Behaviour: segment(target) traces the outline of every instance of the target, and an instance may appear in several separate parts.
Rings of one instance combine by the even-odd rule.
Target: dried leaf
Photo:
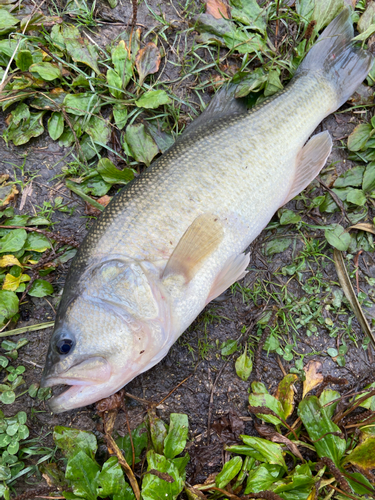
[[[221,19],[222,17],[227,18],[228,18],[230,14],[229,11],[229,7],[225,0],[206,0],[206,13],[211,15],[215,18],[217,19]]]
[[[375,466],[375,437],[370,437],[360,444],[346,457],[345,462],[349,462],[355,465],[357,465],[366,470],[372,470]]]
[[[273,427],[264,424],[259,426],[254,420],[254,425],[258,433],[263,437],[273,442],[281,444],[285,444],[290,451],[302,461],[304,460],[296,445],[289,439],[281,434],[275,431]]]
[[[322,368],[322,363],[319,361],[310,360],[304,368],[306,378],[303,384],[303,397],[315,387],[321,384],[324,378],[321,372]]]
[[[334,249],[334,259],[336,270],[338,275],[339,281],[348,300],[355,314],[357,319],[361,326],[364,333],[368,336],[375,347],[375,337],[359,303],[351,283],[347,272],[342,254],[338,249]]]
[[[355,225],[354,225],[349,228],[350,230],[352,229],[356,229],[361,230],[375,234],[375,227],[373,224],[369,223],[360,223]]]
[[[158,48],[154,43],[150,42],[142,49],[137,53],[135,61],[136,65],[139,75],[139,85],[142,85],[145,79],[148,75],[156,73],[159,69],[161,60],[161,56],[160,52]]]
[[[20,193],[19,192],[15,184],[14,184],[10,186],[0,187],[0,205],[3,206],[8,205],[11,201],[15,199],[16,195]]]

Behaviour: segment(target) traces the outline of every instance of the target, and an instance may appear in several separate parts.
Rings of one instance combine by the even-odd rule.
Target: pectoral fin
[[[203,214],[196,219],[186,231],[177,245],[168,261],[162,277],[163,279],[171,275],[183,275],[186,284],[193,278],[200,268],[205,260],[218,248],[224,236],[224,230],[221,222],[214,214]]]
[[[239,280],[245,276],[247,272],[246,269],[249,264],[250,260],[250,254],[246,254],[242,253],[242,254],[229,258],[225,264],[223,268],[219,274],[216,278],[211,289],[208,297],[205,304],[207,304],[221,294],[230,286],[235,282]]]
[[[319,173],[325,164],[332,148],[332,140],[329,133],[325,131],[314,136],[310,139],[297,156],[294,182],[285,200],[281,206],[287,203],[308,186]]]

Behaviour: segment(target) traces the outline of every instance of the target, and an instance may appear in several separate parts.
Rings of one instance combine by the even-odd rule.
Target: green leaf
[[[282,418],[284,414],[284,410],[281,403],[273,396],[267,393],[261,393],[255,394],[253,393],[249,395],[249,404],[254,407],[265,406],[273,411]],[[257,415],[265,421],[271,423],[278,426],[281,422],[278,418],[272,415],[260,414]]]
[[[20,425],[18,429],[18,439],[21,440],[27,439],[29,436],[29,430],[27,426],[25,425]]]
[[[375,437],[368,437],[365,441],[359,444],[345,459],[345,463],[350,462],[350,463],[366,470],[372,470],[375,466]]]
[[[2,317],[7,319],[12,317],[18,313],[18,308],[19,300],[16,294],[12,291],[0,290],[0,322]]]
[[[114,69],[110,68],[107,71],[107,79],[108,87],[110,92],[115,98],[120,99],[121,99],[122,95],[122,80],[120,76]]]
[[[113,114],[116,126],[121,130],[126,125],[128,113],[127,107],[121,104],[117,104],[113,106]]]
[[[164,455],[168,458],[173,458],[182,452],[186,446],[186,442],[188,434],[188,418],[186,414],[170,413],[170,423],[169,430],[164,442]]]
[[[79,185],[82,192],[87,194],[90,193],[95,196],[102,196],[106,194],[109,190],[111,188],[112,184],[104,181],[100,174],[96,176],[87,179]]]
[[[96,143],[106,145],[110,138],[111,130],[108,121],[100,116],[92,116],[85,127],[84,130],[92,139]]]
[[[118,170],[110,160],[106,158],[101,158],[98,163],[97,169],[104,181],[105,181],[111,184],[126,184],[131,181],[134,177],[134,171],[129,168],[122,170]]]
[[[261,9],[255,0],[230,0],[230,4],[232,5],[231,14],[232,18],[244,24],[249,27],[253,30],[257,30],[263,34],[266,34],[267,21],[266,16],[266,9]]]
[[[48,130],[50,137],[54,140],[55,140],[59,139],[62,134],[64,130],[64,117],[62,113],[60,112],[53,112],[51,116],[48,121]]]
[[[7,10],[3,8],[4,9],[0,9],[0,34],[4,34],[12,29],[12,27],[18,24],[19,20],[15,17],[10,14]]]
[[[333,416],[338,402],[330,404],[327,407],[326,405],[331,402],[340,398],[340,393],[336,391],[329,389],[325,389],[322,393],[319,398],[319,401],[322,407],[324,407],[325,413],[330,420]]]
[[[47,237],[40,233],[34,232],[30,232],[27,236],[27,237],[24,248],[25,250],[38,252],[41,253],[45,251],[50,248],[51,248],[51,243]]]
[[[330,244],[334,247],[341,251],[346,251],[348,248],[351,240],[350,238],[350,234],[346,232],[342,226],[338,224],[332,224],[333,228],[327,229],[325,231],[325,237]]]
[[[117,46],[112,49],[112,62],[114,66],[115,71],[120,78],[119,89],[125,89],[129,82],[132,76],[133,72],[133,63],[131,59],[129,59],[129,53],[124,40],[120,40]],[[108,72],[107,77],[108,79]]]
[[[161,419],[157,417],[155,413],[149,412],[149,416],[150,432],[151,436],[152,444],[156,453],[163,453],[164,445],[164,441],[168,433],[166,425]]]
[[[238,98],[247,96],[251,92],[257,92],[261,90],[265,85],[267,81],[268,77],[264,72],[263,68],[257,68],[249,74],[246,74],[246,76],[240,80],[237,87],[235,91],[235,97]]]
[[[28,50],[19,50],[15,58],[15,61],[18,68],[23,72],[27,71],[31,65],[32,65],[33,61],[32,53]]]
[[[19,442],[16,440],[9,444],[7,448],[7,452],[11,455],[15,455],[18,453],[19,449]]]
[[[356,126],[352,133],[349,135],[348,140],[347,146],[350,151],[358,151],[362,150],[365,146],[368,139],[372,130],[371,124],[367,123],[365,124],[361,124]]]
[[[249,475],[245,491],[245,494],[254,493],[260,493],[258,492],[269,490],[271,486],[275,483],[277,479],[283,475],[284,471],[280,466],[276,465],[266,464],[262,464],[250,472]]]
[[[311,440],[314,441],[314,446],[319,457],[328,457],[338,466],[346,448],[346,441],[337,436],[326,433],[341,432],[338,426],[332,422],[316,396],[310,396],[302,400],[299,404],[298,413],[308,433]]]
[[[89,135],[85,134],[82,138],[80,142],[80,148],[81,146],[82,155],[87,159],[85,160],[90,160],[96,156],[97,155],[98,155],[101,149],[101,145],[96,145],[92,139]]]
[[[226,446],[225,448],[228,452],[242,455],[249,456],[255,459],[256,460],[263,462],[266,460],[264,456],[256,450],[250,446],[244,445],[234,445],[230,446]]]
[[[241,435],[240,437],[246,445],[248,445],[252,447],[261,454],[262,454],[268,463],[282,466],[286,471],[287,469],[284,459],[281,445],[273,443],[265,439],[251,436]]]
[[[242,458],[237,456],[232,458],[232,459],[225,463],[223,468],[221,472],[215,477],[215,483],[218,488],[223,488],[238,474],[241,469],[243,463]]]
[[[247,381],[251,374],[253,367],[253,363],[251,357],[247,355],[247,347],[245,344],[245,349],[243,353],[238,357],[235,363],[235,367],[237,375],[244,381]]]
[[[33,282],[29,291],[28,292],[29,295],[35,297],[43,297],[48,295],[52,295],[54,291],[52,284],[47,281],[42,279],[38,279]]]
[[[167,93],[163,90],[156,90],[154,91],[149,91],[141,96],[135,103],[137,107],[149,109],[154,109],[162,105],[167,104],[171,102],[171,100]]]
[[[90,432],[80,430],[61,426],[54,427],[53,436],[54,441],[57,447],[61,449],[65,455],[69,458],[73,456],[80,451],[84,452],[93,459],[97,450],[97,441],[95,436]]]
[[[175,142],[173,136],[169,133],[163,130],[163,125],[159,125],[157,120],[155,125],[152,121],[147,121],[147,129],[157,145],[160,151],[163,153],[169,149]]]
[[[290,238],[278,238],[270,241],[266,243],[264,248],[266,257],[267,256],[271,256],[277,253],[280,253],[284,251],[291,245],[292,241]]]
[[[74,493],[78,496],[83,497],[88,500],[97,500],[97,490],[98,480],[100,472],[100,468],[98,464],[83,451],[79,451],[67,461],[65,478],[71,481]]]
[[[290,210],[286,209],[281,209],[278,214],[281,214],[280,219],[280,224],[283,225],[291,224],[295,224],[301,221],[301,216]]]
[[[346,478],[350,485],[356,494],[361,495],[370,495],[371,490],[373,493],[374,489],[373,486],[370,482],[363,474],[355,472],[356,473],[350,473],[346,471]],[[352,480],[352,478],[358,480],[356,481]],[[362,484],[358,484],[359,481]]]
[[[15,394],[13,391],[9,390],[4,392],[0,395],[0,401],[4,404],[12,404],[15,400]]]
[[[271,70],[268,74],[266,85],[265,84],[264,96],[268,97],[283,89],[283,86],[280,80],[280,76],[281,72],[278,68],[274,70]]]
[[[91,67],[99,76],[100,72],[97,62],[98,56],[96,47],[81,37],[78,29],[71,25],[63,24],[61,25],[54,25],[51,33],[53,42],[61,49],[66,49],[66,50],[75,62],[79,62]]]
[[[374,190],[375,190],[375,162],[372,162],[367,165],[363,178],[362,189],[366,192],[370,192]]]
[[[123,472],[120,465],[119,465],[117,457],[110,457],[103,465],[102,469],[98,477],[98,494],[101,498],[105,498],[111,495],[114,495],[113,499],[120,500],[131,500],[135,498],[134,494],[129,484],[125,481]]]
[[[11,471],[8,467],[1,465],[0,466],[0,481],[6,481],[10,479],[11,477]],[[2,493],[0,489],[0,491],[0,496]]]
[[[150,471],[155,470],[159,472],[168,474],[174,480],[171,482],[167,481],[151,473],[147,473],[143,476],[142,485],[142,496],[143,500],[162,500],[166,499],[171,500],[176,500],[184,485],[183,477],[182,479],[177,468],[173,463],[173,462],[161,455],[156,454],[154,451],[150,450],[147,454],[148,467],[147,470]]]
[[[145,423],[142,422],[138,427],[131,432],[134,449],[135,460],[135,464],[141,461],[140,456],[143,450],[147,447],[148,443],[148,434],[147,429]],[[129,435],[126,435],[117,439],[116,442],[120,449],[123,450],[126,461],[130,464],[132,464],[133,456],[131,444]]]
[[[95,94],[91,93],[80,93],[78,94],[69,94],[65,96],[63,103],[66,107],[66,111],[74,115],[79,116],[85,116],[97,112],[100,106],[100,101],[99,97]]]
[[[366,204],[366,197],[363,191],[359,189],[351,189],[347,196],[346,202],[347,201],[354,204],[358,206],[362,206]]]
[[[363,176],[365,168],[364,166],[357,166],[348,170],[341,175],[335,180],[334,185],[335,188],[341,188],[351,186],[360,186],[362,183]]]
[[[42,120],[45,111],[37,113],[30,113],[28,109],[21,115],[16,116],[16,111],[24,104],[20,104],[11,114],[11,119],[10,124],[3,134],[4,140],[12,140],[15,146],[27,143],[31,138],[40,136],[44,132],[44,128]]]
[[[129,146],[132,152],[132,154],[137,161],[142,162],[149,166],[152,160],[158,153],[158,148],[151,136],[147,133],[144,124],[134,124],[128,126],[126,130],[125,136],[126,142]]]
[[[221,355],[226,356],[227,356],[237,351],[238,347],[237,341],[232,339],[231,339],[224,341],[221,345]]]
[[[27,236],[27,232],[23,229],[14,229],[0,239],[0,253],[5,253],[16,252],[22,249],[25,243]]]
[[[334,357],[338,356],[338,352],[337,349],[333,348],[328,348],[327,350],[327,354],[332,357]]]
[[[58,78],[61,78],[62,75],[60,69],[57,64],[53,64],[49,62],[40,62],[30,66],[29,71],[32,72],[37,73],[43,80],[47,81],[51,81]]]
[[[361,407],[375,411],[375,396],[371,396],[363,401],[360,405],[360,407]],[[368,393],[361,394],[355,397],[355,401],[370,393],[370,391],[374,389],[375,387],[375,383],[373,383],[366,386],[365,389],[369,389]]]

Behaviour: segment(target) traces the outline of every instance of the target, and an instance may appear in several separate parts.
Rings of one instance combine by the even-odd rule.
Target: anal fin
[[[171,275],[180,275],[184,277],[185,283],[188,283],[195,275],[201,267],[203,263],[218,247],[222,241],[224,236],[224,230],[221,222],[218,217],[212,214],[203,214],[195,219],[186,231],[177,245],[168,261],[162,276],[163,279]]]
[[[308,186],[319,173],[324,166],[332,148],[332,140],[328,131],[326,131],[313,136],[297,155],[294,180],[291,188],[285,200],[281,206],[287,203]]]
[[[249,264],[250,260],[250,254],[241,253],[241,254],[229,258],[226,262],[224,266],[216,278],[213,284],[207,299],[205,304],[207,304],[214,299],[220,295],[230,286],[235,282],[243,278],[247,273],[246,269]]]

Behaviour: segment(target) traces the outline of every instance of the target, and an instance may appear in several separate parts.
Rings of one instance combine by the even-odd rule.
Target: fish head
[[[168,305],[152,274],[137,263],[126,263],[116,260],[101,264],[84,276],[78,294],[66,305],[59,309],[53,334],[50,343],[42,379],[42,387],[69,386],[66,391],[49,399],[49,407],[53,412],[58,413],[90,404],[113,394],[139,374],[155,365],[167,352],[170,346],[169,337],[170,331]]]

